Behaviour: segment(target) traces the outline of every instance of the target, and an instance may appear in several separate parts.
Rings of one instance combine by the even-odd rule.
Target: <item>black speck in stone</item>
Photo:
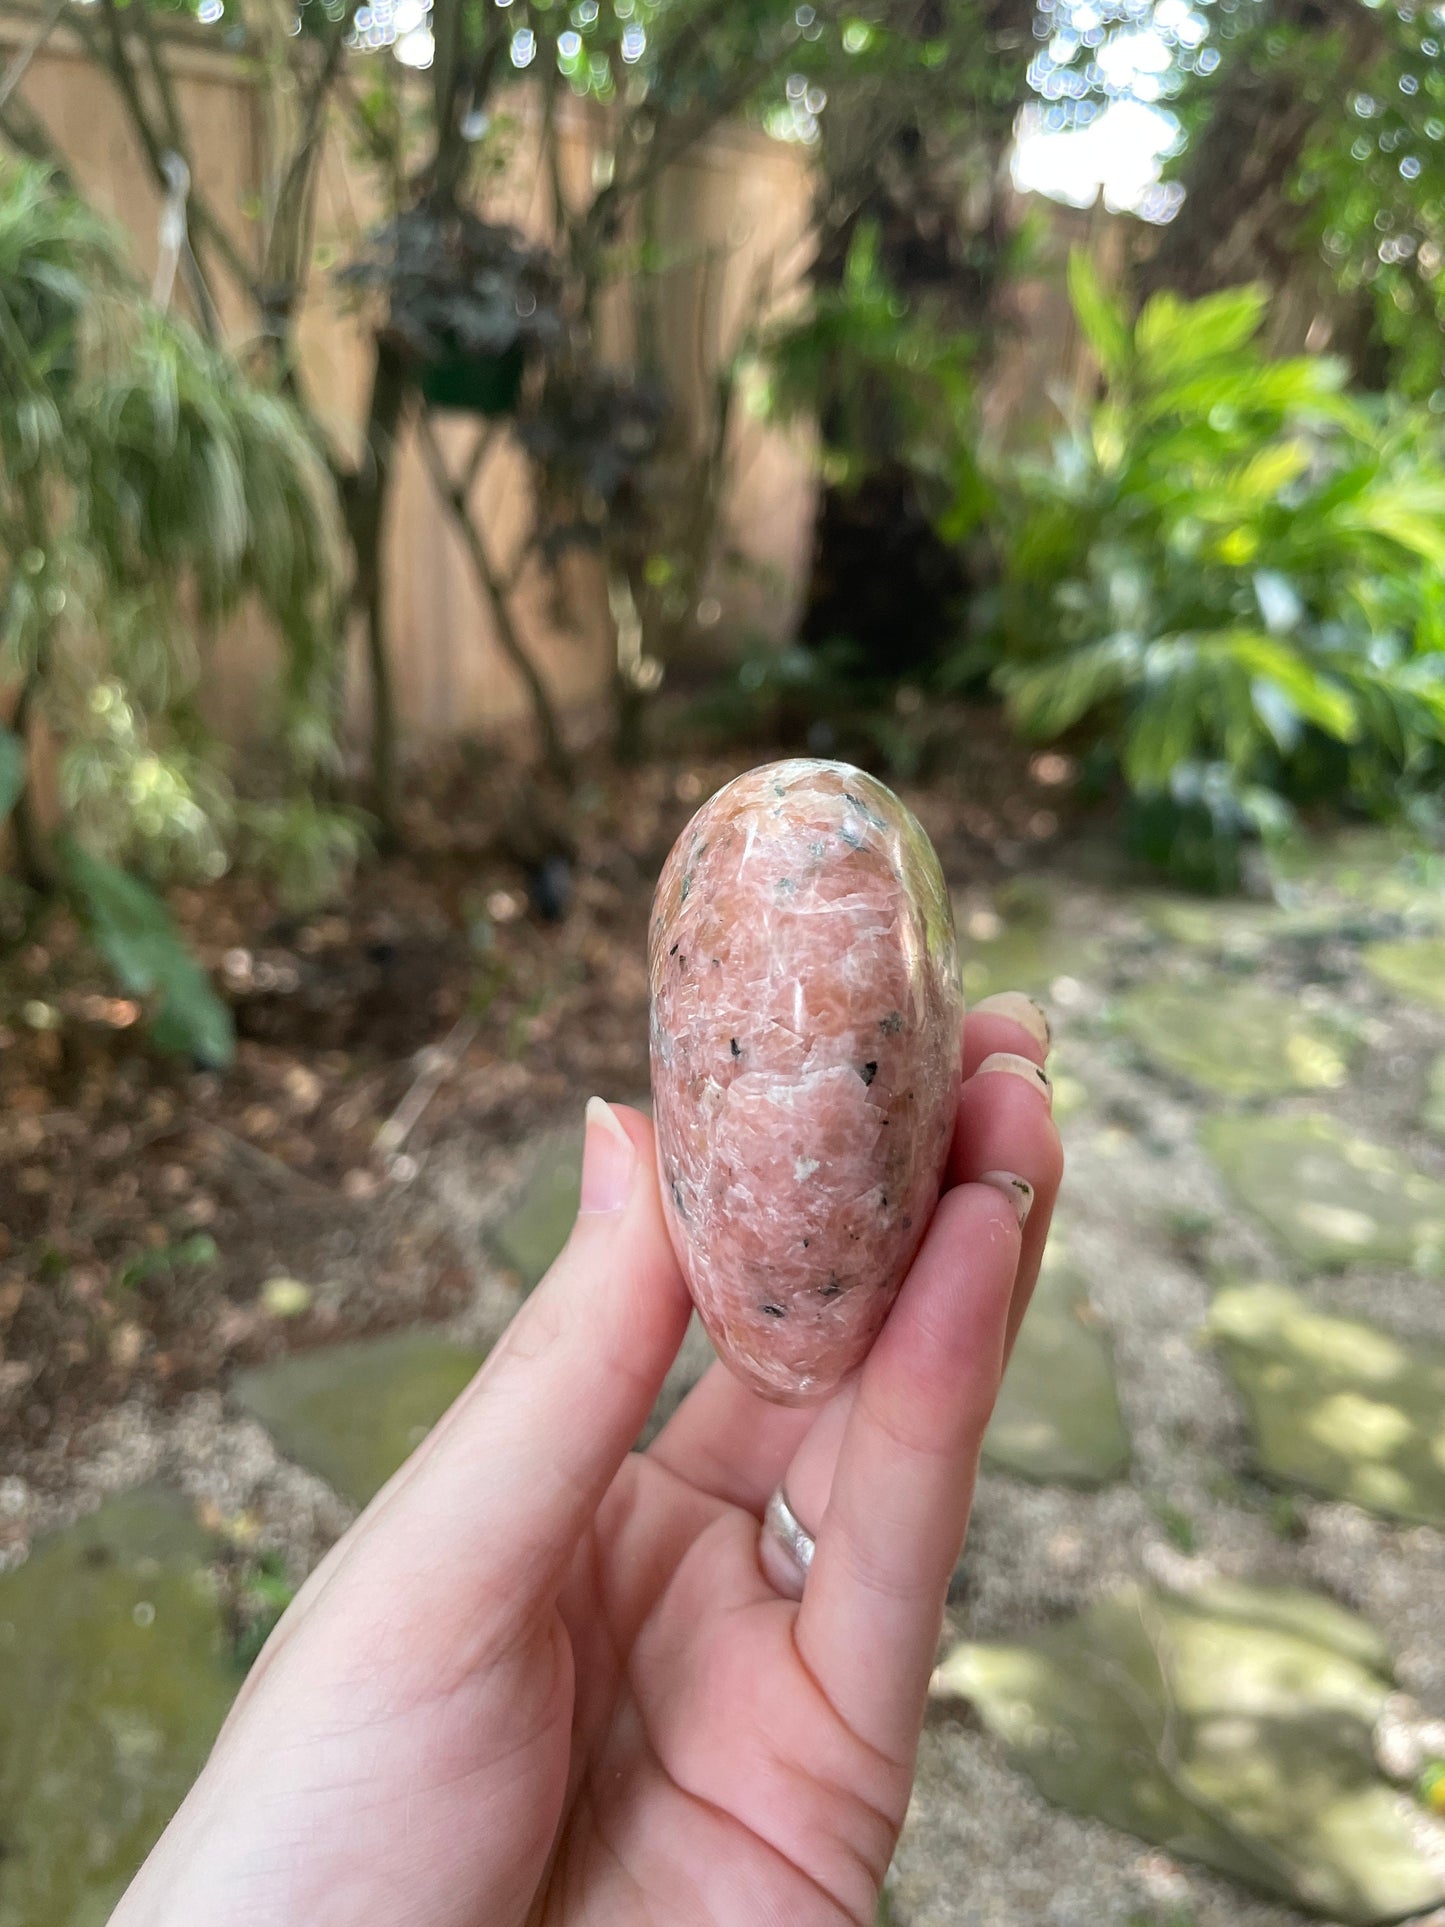
[[[880,1208],[884,1210],[888,1208],[889,1201],[886,1194],[880,1194]]]
[[[859,812],[870,824],[879,829],[883,829],[887,827],[882,818],[862,799],[845,790],[843,799]]]
[[[683,875],[680,891],[680,901],[685,902],[688,898],[690,893],[692,878],[690,872]]]
[[[863,1065],[860,1074],[865,1084],[870,1086],[876,1076],[878,1067],[877,1061],[869,1061]]]
[[[825,1299],[831,1299],[839,1295],[843,1288],[841,1283],[835,1274],[830,1276],[829,1280],[819,1288],[819,1295]]]
[[[802,1241],[802,1245],[804,1249],[808,1248],[811,1242],[809,1238],[804,1238]]]
[[[670,948],[668,955],[675,956],[679,949],[679,942],[675,942]]]
[[[852,828],[845,824],[839,831],[840,840],[850,849],[857,850],[862,847],[862,839]]]
[[[675,1207],[682,1218],[686,1221],[689,1216],[683,1199],[680,1179],[675,1175],[670,1178],[670,1187]]]
[[[763,1313],[771,1317],[780,1318],[785,1316],[785,1308],[780,1305],[765,1302],[760,1308]]]
[[[903,1027],[903,1019],[901,1013],[895,1010],[879,1022],[879,1028],[885,1035],[895,1035],[900,1033]]]
[[[742,1053],[740,1045],[736,1037],[730,1038],[730,1045],[731,1053],[734,1058],[739,1058]]]

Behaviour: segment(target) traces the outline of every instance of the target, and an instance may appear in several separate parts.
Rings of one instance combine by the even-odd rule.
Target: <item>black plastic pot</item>
[[[454,351],[422,367],[419,383],[422,395],[430,406],[492,417],[514,414],[519,399],[525,359],[524,345],[519,339],[506,349],[493,355]]]

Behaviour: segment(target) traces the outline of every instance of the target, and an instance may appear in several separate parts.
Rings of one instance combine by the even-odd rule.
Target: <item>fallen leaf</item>
[[[260,1291],[260,1299],[267,1312],[276,1317],[285,1319],[298,1316],[310,1309],[314,1295],[311,1287],[301,1280],[285,1275],[278,1275],[265,1280]]]

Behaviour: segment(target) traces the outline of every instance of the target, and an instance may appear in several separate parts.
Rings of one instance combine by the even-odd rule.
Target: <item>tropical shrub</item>
[[[41,897],[67,896],[124,983],[156,999],[159,1041],[223,1061],[229,1045],[223,1013],[171,928],[163,906],[143,878],[220,874],[238,835],[279,821],[275,795],[257,819],[233,790],[197,713],[206,635],[248,598],[267,612],[285,647],[275,731],[292,778],[311,782],[332,753],[337,630],[328,481],[297,413],[278,393],[250,381],[236,360],[142,298],[107,227],[32,164],[0,166],[0,686],[15,693],[8,727],[0,728],[0,811],[9,818],[26,881]],[[47,835],[35,795],[30,756],[42,721],[57,746],[62,834]],[[308,818],[309,854],[326,868],[354,843],[355,826],[339,818],[321,839]]]
[[[1237,881],[1241,841],[1282,831],[1300,803],[1329,801],[1384,815],[1438,786],[1445,769],[1445,457],[1431,416],[1346,393],[1340,365],[1319,356],[1270,361],[1258,346],[1265,296],[1247,287],[1186,303],[1165,292],[1150,300],[1132,323],[1080,255],[1070,266],[1075,310],[1102,369],[1102,390],[1042,461],[1017,462],[999,481],[1001,579],[990,639],[999,653],[995,679],[1017,724],[1038,738],[1090,731],[1114,754],[1132,795],[1137,847],[1190,882],[1227,888]]]

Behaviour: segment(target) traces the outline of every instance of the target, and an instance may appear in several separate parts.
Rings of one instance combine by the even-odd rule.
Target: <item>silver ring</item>
[[[769,1499],[760,1535],[760,1561],[768,1579],[782,1596],[801,1600],[805,1582],[815,1551],[815,1539],[797,1519],[781,1484]]]

